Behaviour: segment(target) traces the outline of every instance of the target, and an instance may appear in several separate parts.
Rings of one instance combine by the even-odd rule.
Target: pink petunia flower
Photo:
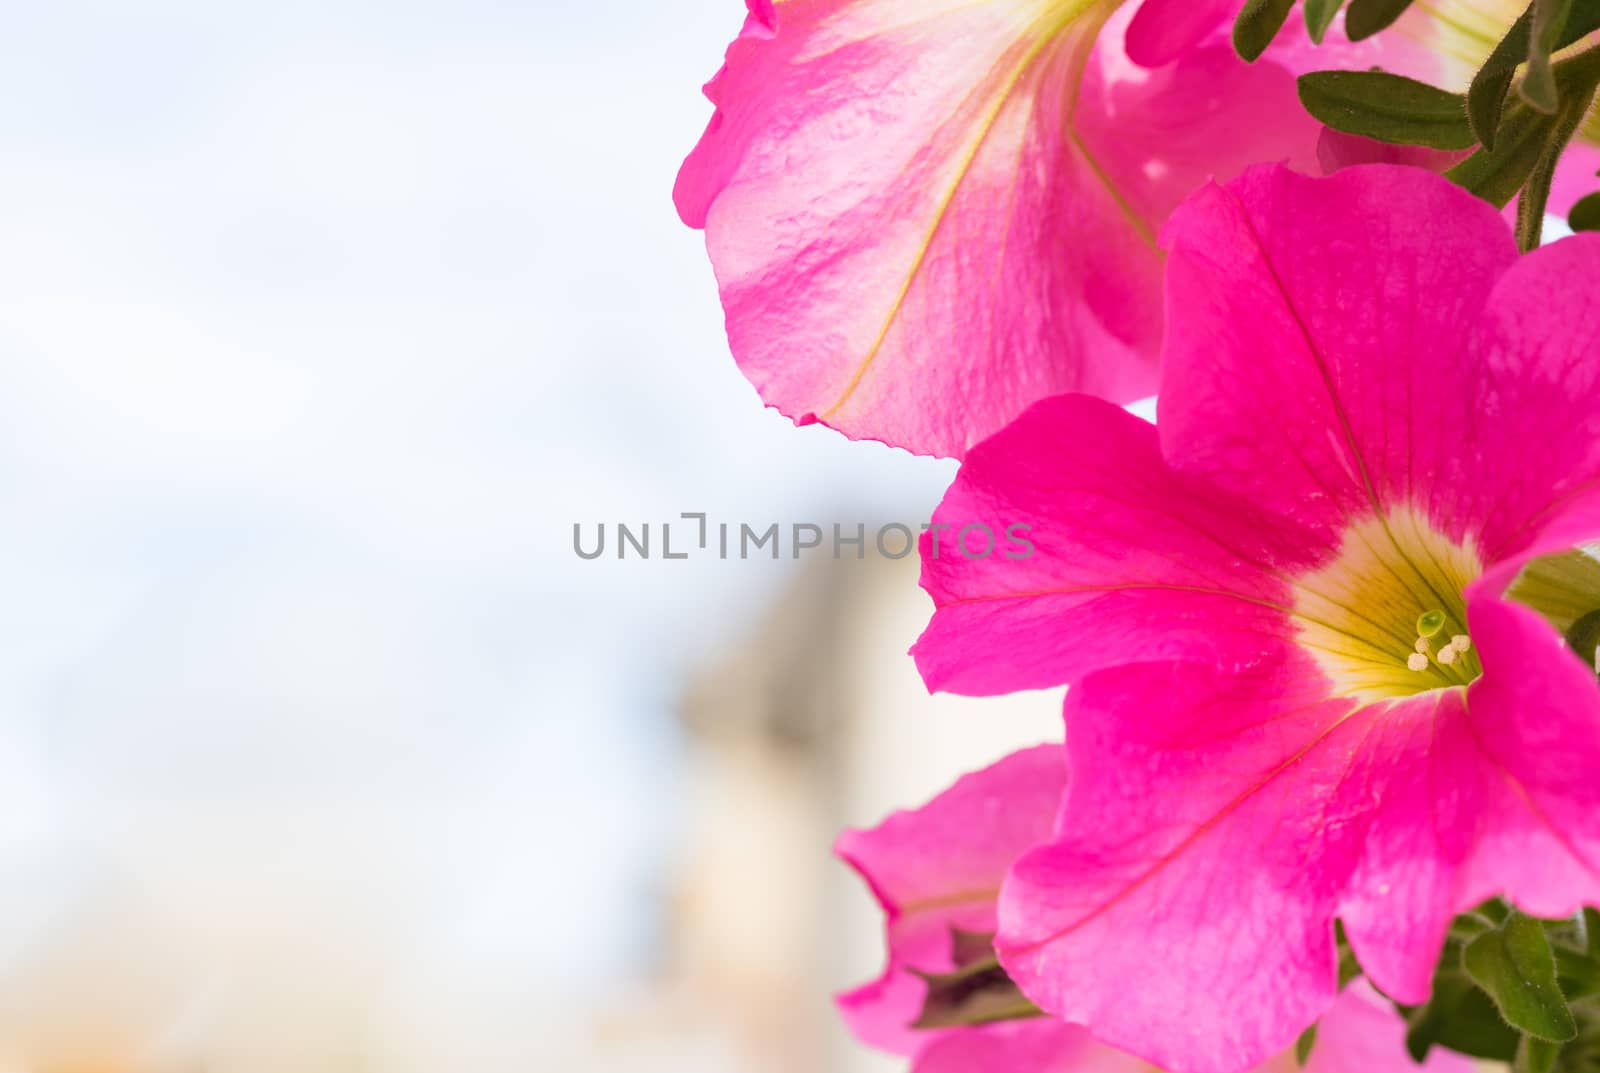
[[[1370,164],[1317,180],[1269,166],[1197,193],[1168,224],[1166,378],[1155,428],[1100,400],[1071,395],[1042,402],[971,454],[935,517],[943,523],[1031,523],[1032,560],[924,558],[924,582],[938,610],[913,652],[930,687],[982,694],[1071,682],[1065,713],[1072,782],[1058,836],[1017,864],[1001,898],[997,946],[1006,969],[1033,1002],[1105,1040],[1183,1073],[1234,1073],[1283,1047],[1334,1000],[1336,916],[1373,983],[1399,1002],[1422,1002],[1451,917],[1498,893],[1538,916],[1559,917],[1600,899],[1600,701],[1591,654],[1575,657],[1561,634],[1600,601],[1600,563],[1579,546],[1600,536],[1600,313],[1600,235],[1578,235],[1518,258],[1509,230],[1491,207],[1423,170]]]
[[[732,353],[766,402],[802,424],[820,420],[854,438],[879,439],[921,453],[958,456],[1042,397],[1077,390],[1124,402],[1154,393],[1161,333],[1159,228],[1173,207],[1202,182],[1264,159],[1314,165],[1320,128],[1297,103],[1293,72],[1314,67],[1395,64],[1414,46],[1400,39],[1309,48],[1302,27],[1291,25],[1257,65],[1238,60],[1227,38],[1234,0],[842,0],[749,0],[749,17],[707,92],[717,111],[679,174],[674,198],[685,223],[703,228],[721,291]]]
[[[873,830],[845,832],[837,850],[863,876],[880,901],[887,918],[889,965],[881,979],[840,997],[840,1006],[854,1032],[867,1043],[912,1057],[912,1073],[1149,1073],[1149,1064],[1096,1042],[1084,1029],[1045,1016],[929,1031],[913,1030],[927,987],[911,970],[944,971],[952,968],[952,929],[979,936],[995,928],[995,902],[1008,867],[1031,846],[1050,837],[1066,778],[1061,746],[1042,746],[1013,754],[987,769],[968,775],[920,809],[895,814]],[[1471,1063],[1447,1052],[1435,1051],[1421,1068],[1412,1063],[1404,1048],[1404,1023],[1367,985],[1357,982],[1342,993],[1319,1025],[1317,1039],[1305,1069],[1310,1073],[1470,1073]],[[1263,1073],[1292,1073],[1299,1068],[1291,1054],[1283,1053],[1260,1067]]]

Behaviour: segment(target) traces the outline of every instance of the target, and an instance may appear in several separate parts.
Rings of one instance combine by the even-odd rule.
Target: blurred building
[[[985,700],[928,695],[906,650],[926,623],[932,605],[917,583],[917,558],[815,559],[807,563],[739,646],[726,652],[692,682],[683,699],[682,720],[689,739],[684,840],[668,882],[663,987],[675,1026],[700,1039],[717,1039],[727,1065],[683,1067],[737,1073],[872,1073],[902,1068],[904,1062],[868,1051],[847,1037],[832,1006],[831,994],[876,975],[882,964],[881,918],[865,886],[829,853],[841,827],[872,825],[894,808],[918,805],[963,772],[1059,733],[1059,694],[1037,693]]]
[[[450,799],[417,784],[418,801],[382,798],[146,811],[83,847],[56,847],[29,866],[0,923],[0,1073],[506,1073],[560,1069],[612,1073],[875,1073],[904,1064],[861,1048],[843,1033],[830,997],[881,969],[881,918],[867,890],[829,851],[844,825],[871,825],[893,808],[920,803],[962,772],[1057,733],[1058,698],[1047,693],[984,701],[927,695],[906,650],[926,621],[929,603],[917,585],[915,558],[804,561],[770,607],[685,686],[680,706],[681,770],[661,810],[679,821],[654,889],[655,941],[634,971],[596,995],[562,968],[508,946],[464,955],[451,937],[465,909],[418,886],[420,865],[454,876],[450,849],[477,813],[431,834],[425,818]],[[524,926],[598,936],[622,923],[602,912],[575,916],[536,899],[511,907]],[[582,891],[584,873],[549,868],[545,881]],[[538,862],[542,845],[530,837],[503,850]],[[583,829],[593,799],[579,797],[566,821]]]

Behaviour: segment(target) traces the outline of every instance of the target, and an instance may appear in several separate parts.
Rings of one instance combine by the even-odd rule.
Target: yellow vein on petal
[[[1052,25],[1042,29],[1008,76],[958,166],[955,174],[942,197],[903,282],[874,340],[838,397],[820,415],[824,421],[835,414],[855,392],[881,350],[925,264],[934,242],[948,217],[950,209],[1017,88],[1031,71],[1036,61],[1057,43],[1057,39],[1094,1],[1085,0],[1069,12],[1057,16]]]
[[[1070,96],[1066,108],[1065,134],[1095,177],[1110,196],[1120,212],[1145,243],[1154,249],[1157,245],[1157,237],[1153,228],[1136,210],[1084,140],[1076,124],[1076,111],[1081,99],[1083,79],[1093,44],[1105,22],[1110,18],[1113,8],[1102,8],[1073,59],[1074,66],[1068,80]]]
[[[899,917],[932,910],[943,909],[969,904],[986,904],[997,900],[1000,892],[998,887],[972,890],[960,891],[913,900],[896,906]]]

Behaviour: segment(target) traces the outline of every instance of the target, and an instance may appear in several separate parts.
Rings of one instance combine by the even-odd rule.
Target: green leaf
[[[1573,0],[1533,0],[1531,8],[1531,27],[1528,36],[1527,69],[1519,91],[1520,96],[1534,108],[1547,114],[1555,114],[1559,106],[1559,95],[1549,55],[1556,47],[1573,5]]]
[[[1529,9],[1511,27],[1473,79],[1467,94],[1467,110],[1472,129],[1485,148],[1494,149],[1505,102],[1519,65],[1528,58],[1532,45],[1533,10]],[[1550,51],[1562,48],[1600,28],[1600,4],[1589,0],[1577,0]]]
[[[1449,937],[1464,943],[1487,930],[1491,930],[1497,926],[1499,921],[1491,919],[1479,912],[1468,912],[1457,916],[1452,922],[1449,932]]]
[[[1476,142],[1466,118],[1465,98],[1402,76],[1376,71],[1319,71],[1300,76],[1298,84],[1300,100],[1312,116],[1334,129],[1391,143],[1421,145],[1444,149],[1465,149]]]
[[[1351,0],[1345,23],[1348,39],[1353,42],[1362,40],[1375,34],[1391,25],[1409,7],[1411,0]]]
[[[1238,54],[1248,62],[1253,62],[1264,52],[1281,29],[1293,6],[1293,0],[1249,0],[1236,18],[1233,28],[1233,44]]]
[[[1491,150],[1495,148],[1505,101],[1517,68],[1528,52],[1531,35],[1532,15],[1529,11],[1517,19],[1474,77],[1467,93],[1467,110],[1469,122],[1477,138],[1485,148]]]
[[[1405,1010],[1408,1029],[1405,1043],[1411,1056],[1418,1063],[1423,1062],[1434,1045],[1479,1058],[1509,1062],[1516,1052],[1520,1035],[1500,1017],[1488,995],[1474,984],[1459,968],[1459,947],[1452,943],[1441,962],[1443,966],[1436,975],[1430,1000],[1426,1005]]]
[[[1555,124],[1555,117],[1545,115],[1525,106],[1514,107],[1501,126],[1500,134],[1493,149],[1481,148],[1445,173],[1446,177],[1498,207],[1503,207],[1519,192],[1540,161],[1548,135]]]
[[[1590,955],[1559,944],[1552,944],[1556,961],[1558,978],[1564,996],[1571,1002],[1600,994],[1600,964]]]
[[[1308,34],[1315,43],[1321,45],[1327,30],[1343,5],[1344,0],[1305,0],[1303,14]]]
[[[1577,1036],[1577,1025],[1558,985],[1554,957],[1541,923],[1523,914],[1514,912],[1500,929],[1478,936],[1462,952],[1462,965],[1475,982],[1487,992],[1506,1021],[1526,1034],[1559,1044]]]
[[[1485,149],[1493,149],[1512,80],[1517,76],[1517,66],[1528,53],[1528,38],[1532,38],[1533,14],[1527,13],[1515,21],[1472,79],[1472,83],[1467,90],[1467,120]]]
[[[1302,1032],[1295,1043],[1295,1058],[1297,1066],[1304,1068],[1314,1048],[1317,1036],[1317,1025],[1314,1023]]]
[[[1566,629],[1566,643],[1574,652],[1578,652],[1578,659],[1584,660],[1584,664],[1594,665],[1595,649],[1600,648],[1600,607],[1592,611],[1586,611]],[[1584,205],[1584,201],[1591,201],[1600,196],[1592,192],[1573,206],[1570,219],[1578,218],[1578,209]],[[1573,230],[1593,230],[1588,227],[1580,227],[1573,223]]]
[[[1523,1038],[1512,1067],[1513,1073],[1550,1073],[1554,1070],[1562,1048],[1560,1044],[1528,1036]]]
[[[1586,939],[1586,950],[1591,957],[1600,958],[1600,910],[1586,907],[1582,914]],[[1585,200],[1595,195],[1590,195],[1580,201]]]
[[[1342,921],[1335,920],[1335,938],[1338,957],[1338,987],[1342,990],[1348,983],[1361,976],[1363,971],[1345,933]]]

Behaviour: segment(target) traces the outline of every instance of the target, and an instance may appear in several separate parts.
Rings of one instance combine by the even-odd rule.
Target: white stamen
[[[1407,663],[1409,670],[1421,672],[1427,669],[1429,664],[1428,657],[1420,652],[1412,653],[1408,658]]]
[[[1419,637],[1415,644],[1415,652],[1425,654],[1430,651],[1430,643],[1428,638],[1424,637]]]
[[[1438,662],[1443,665],[1450,665],[1455,662],[1459,654],[1458,650],[1450,646],[1446,646],[1440,650],[1437,656]]]
[[[1469,635],[1463,634],[1452,635],[1450,646],[1459,652],[1465,652],[1469,650],[1471,646],[1471,641]]]

